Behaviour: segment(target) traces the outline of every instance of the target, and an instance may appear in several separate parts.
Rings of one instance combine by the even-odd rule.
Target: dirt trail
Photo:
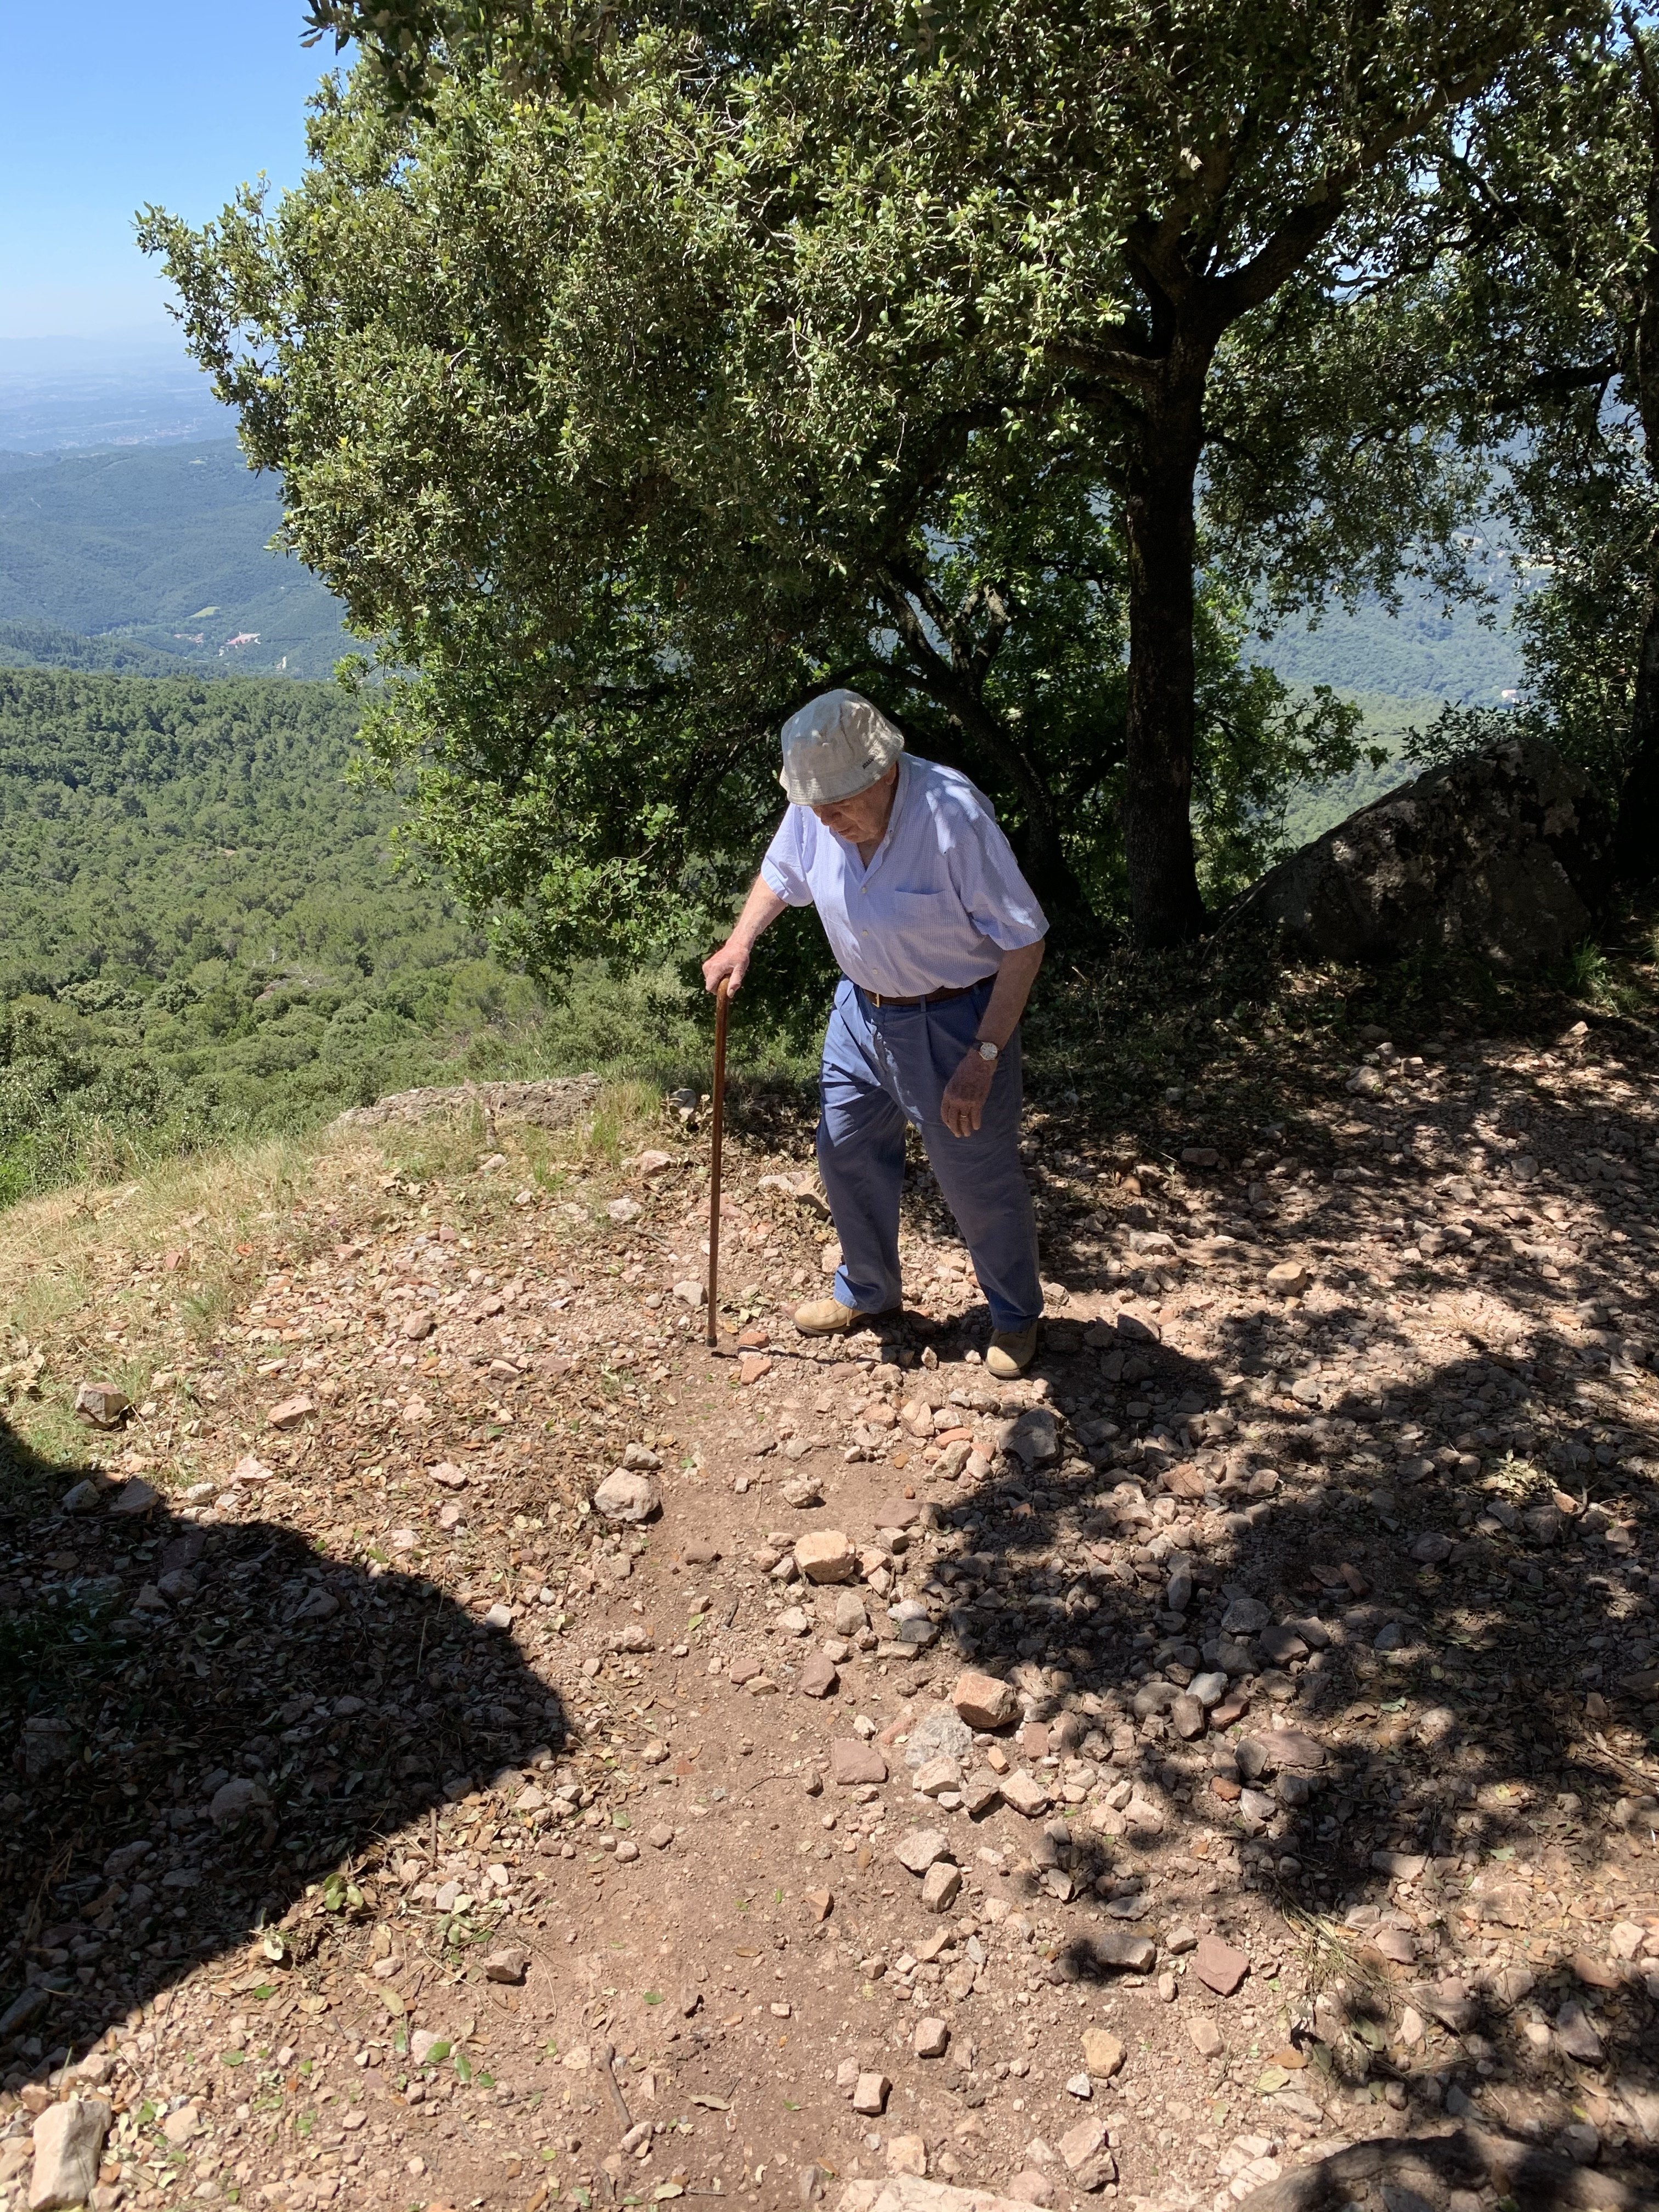
[[[823,1275],[826,1229],[799,1141],[737,1146],[725,1249],[753,1346],[739,1362],[701,1349],[702,1176],[695,1130],[536,1182],[515,1146],[421,1178],[375,1176],[356,1137],[250,1240],[239,1292],[203,1351],[185,1333],[197,1229],[92,1248],[86,1299],[13,1352],[3,1603],[15,1656],[3,1885],[20,1917],[0,1966],[0,2207],[26,2201],[33,2114],[67,2094],[111,2103],[99,2203],[541,2206],[725,2195],[781,2206],[906,2171],[1054,2204],[1230,2205],[1353,2142],[1487,2131],[1547,2154],[1414,2174],[1419,2201],[1634,2203],[1659,2133],[1659,1897],[1654,1261],[1659,1139],[1640,1040],[1377,1049],[1337,1086],[1310,1078],[1295,1121],[1141,1154],[1037,1116],[1030,1151],[1056,1304],[1039,1367],[1012,1388],[984,1376],[985,1315],[924,1189],[906,1232],[915,1312],[884,1339],[804,1346],[782,1316]],[[46,1413],[114,1358],[149,1377],[88,1492]],[[662,1502],[640,1525],[609,1521],[589,1501],[618,1466]],[[1399,2205],[1373,2171],[1331,2201]]]

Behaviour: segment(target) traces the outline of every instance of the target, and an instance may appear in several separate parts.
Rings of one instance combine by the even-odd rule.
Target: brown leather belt
[[[967,986],[942,988],[920,997],[895,997],[871,992],[854,985],[870,1006],[878,1008],[910,1008],[942,1004],[964,997],[996,980],[994,972]]]

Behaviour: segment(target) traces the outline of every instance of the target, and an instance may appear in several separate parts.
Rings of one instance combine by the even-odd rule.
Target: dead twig
[[[600,2043],[595,2048],[595,2057],[622,2131],[626,2134],[634,2124],[614,2070],[614,2047],[607,2043]]]

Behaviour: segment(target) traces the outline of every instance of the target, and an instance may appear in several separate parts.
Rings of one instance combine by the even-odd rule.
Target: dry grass
[[[392,1186],[441,1193],[465,1176],[467,1215],[478,1225],[508,1211],[523,1188],[580,1194],[592,1178],[613,1188],[622,1159],[665,1136],[662,1097],[650,1085],[626,1081],[606,1088],[592,1118],[554,1133],[529,1124],[490,1127],[479,1111],[372,1133],[331,1127],[163,1163],[135,1179],[63,1189],[0,1212],[0,1366],[39,1347],[46,1363],[33,1389],[6,1409],[9,1422],[35,1450],[62,1461],[85,1450],[86,1434],[71,1411],[76,1384],[87,1378],[118,1383],[137,1404],[166,1389],[216,1343],[280,1249],[283,1264],[301,1265],[376,1224]],[[501,1169],[482,1178],[475,1171],[491,1154],[502,1156]]]

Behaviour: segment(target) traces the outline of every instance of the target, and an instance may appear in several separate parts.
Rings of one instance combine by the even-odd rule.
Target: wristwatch
[[[976,1048],[979,1055],[986,1063],[994,1063],[1000,1056],[1000,1048],[995,1044],[988,1041],[977,1041]]]

